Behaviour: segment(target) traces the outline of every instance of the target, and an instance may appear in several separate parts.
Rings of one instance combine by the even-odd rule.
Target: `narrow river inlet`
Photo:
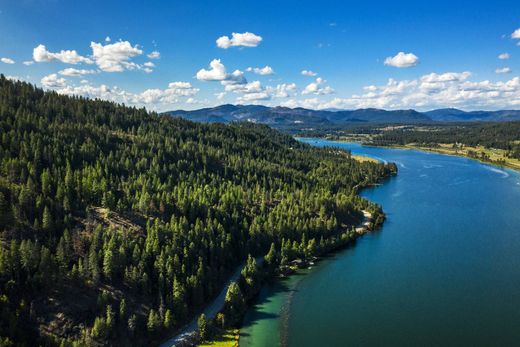
[[[520,173],[487,165],[469,159],[408,150],[365,147],[355,144],[313,139],[300,139],[314,146],[333,146],[351,150],[353,154],[363,155],[398,164],[399,174],[378,186],[363,190],[362,196],[383,206],[387,219],[382,228],[359,239],[356,244],[321,261],[313,268],[263,288],[255,306],[247,312],[239,343],[240,347],[261,346],[495,346],[518,346],[520,342]]]

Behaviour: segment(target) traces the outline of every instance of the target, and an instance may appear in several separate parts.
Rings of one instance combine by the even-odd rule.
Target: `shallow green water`
[[[332,145],[351,149],[354,154],[362,154],[398,163],[399,175],[381,186],[364,190],[362,196],[382,204],[387,215],[387,220],[381,231],[364,236],[355,245],[320,263],[305,275],[292,277],[264,288],[256,306],[248,312],[239,346],[468,346],[520,346],[520,175],[516,172],[485,165],[468,159],[414,151],[363,147],[353,144],[342,144],[319,140],[303,140],[316,145]]]

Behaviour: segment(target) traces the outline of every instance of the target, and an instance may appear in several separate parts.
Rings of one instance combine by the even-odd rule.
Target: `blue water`
[[[240,341],[240,346],[434,346],[520,346],[520,174],[512,170],[497,168],[468,159],[416,151],[365,147],[359,145],[311,139],[301,140],[317,146],[333,146],[349,149],[354,153],[396,163],[399,169],[397,177],[387,180],[383,185],[364,190],[361,195],[372,201],[382,204],[388,219],[381,230],[362,237],[353,247],[336,254],[300,276],[295,276],[264,288],[256,306],[248,312]]]

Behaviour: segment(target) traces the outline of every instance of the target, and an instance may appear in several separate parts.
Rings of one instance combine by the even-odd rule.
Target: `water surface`
[[[301,139],[316,146],[334,146],[349,149],[354,153],[397,163],[400,173],[380,186],[364,190],[361,195],[382,205],[388,217],[381,231],[364,236],[352,247],[336,254],[300,276],[294,276],[264,288],[256,306],[247,313],[240,346],[401,346],[520,346],[520,175],[515,171],[493,167],[469,159],[416,151],[365,147],[359,145],[311,139]]]

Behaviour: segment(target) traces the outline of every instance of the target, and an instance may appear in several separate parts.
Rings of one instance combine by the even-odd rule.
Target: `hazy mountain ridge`
[[[509,121],[520,120],[520,110],[478,111],[472,111],[468,112],[453,108],[438,109],[425,112],[419,112],[412,109],[406,110],[386,110],[373,108],[350,110],[314,110],[302,108],[272,107],[257,105],[238,105],[226,104],[214,107],[188,111],[179,110],[164,112],[174,117],[180,117],[199,122],[218,122],[227,123],[235,121],[246,121],[276,126],[306,125],[310,126],[329,125],[338,125],[355,122],[392,123],[413,123],[436,122],[500,121]]]

